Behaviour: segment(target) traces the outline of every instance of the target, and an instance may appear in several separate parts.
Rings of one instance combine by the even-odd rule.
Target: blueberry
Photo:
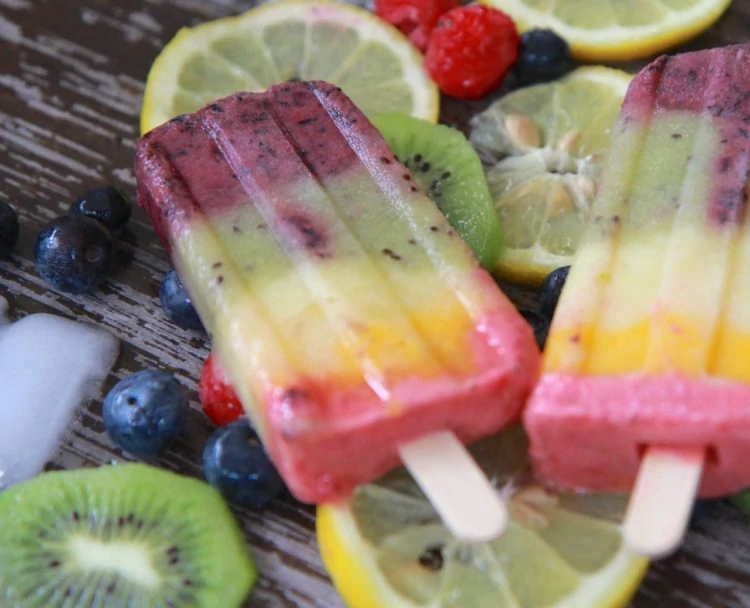
[[[70,209],[70,214],[88,217],[99,222],[114,233],[121,232],[131,215],[131,202],[114,186],[109,185],[104,187],[87,190],[73,203]]]
[[[55,288],[69,293],[78,294],[90,291],[106,277],[112,267],[114,256],[114,243],[107,229],[94,220],[79,216],[63,216],[55,219],[38,235],[35,248],[35,263],[38,274],[49,284]]]
[[[549,319],[530,309],[521,309],[520,312],[532,328],[538,345],[541,350],[543,350],[546,340],[549,327]]]
[[[266,453],[257,435],[245,419],[241,418],[216,430],[209,438],[203,452],[204,473],[208,482],[219,490],[222,495],[228,500],[252,509],[262,509],[284,489],[284,483]]]
[[[203,329],[202,323],[197,313],[185,288],[175,270],[173,269],[167,272],[161,284],[159,293],[162,307],[167,317],[173,322],[182,328],[199,330]]]
[[[716,509],[718,505],[723,503],[723,501],[718,499],[697,499],[694,503],[692,512],[691,513],[690,525],[695,526],[700,524],[715,517],[716,513]]]
[[[0,201],[0,259],[8,255],[15,246],[18,240],[19,234],[19,222],[15,210],[7,203]]]
[[[572,69],[573,65],[568,44],[552,30],[544,29],[534,29],[522,34],[518,58],[514,68],[514,72],[521,84],[528,84],[546,82],[560,77]]]
[[[566,266],[555,269],[544,280],[541,286],[540,290],[538,307],[542,316],[551,319],[556,308],[560,295],[568,276],[570,266]]]
[[[113,442],[124,450],[139,456],[153,456],[166,447],[168,443],[180,433],[186,420],[188,411],[188,399],[186,389],[171,375],[157,370],[149,369],[134,373],[116,384],[106,396],[103,406],[103,423]]]

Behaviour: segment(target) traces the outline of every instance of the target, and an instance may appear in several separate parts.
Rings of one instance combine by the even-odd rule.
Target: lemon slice
[[[578,59],[595,62],[622,61],[646,58],[684,42],[707,29],[723,14],[732,0],[485,0],[480,1],[508,13],[514,20],[521,31],[539,27],[553,29],[569,43],[573,55]]]
[[[627,605],[646,571],[647,561],[625,549],[619,525],[626,504],[624,497],[601,495],[555,495],[530,480],[525,464],[525,437],[519,426],[472,446],[472,453],[509,502],[510,521],[506,533],[493,543],[470,545],[459,543],[442,524],[431,506],[404,470],[397,470],[379,482],[359,488],[348,504],[319,506],[317,530],[323,562],[343,600],[351,608],[604,608]]]
[[[599,171],[609,145],[610,130],[617,116],[631,76],[622,71],[600,67],[585,67],[577,69],[561,80],[519,89],[502,98],[471,120],[470,140],[482,160],[503,232],[505,245],[495,269],[497,275],[512,282],[537,286],[554,268],[570,264],[588,219]]]
[[[439,112],[439,92],[423,67],[421,54],[402,33],[366,10],[345,4],[299,0],[279,0],[261,6],[238,16],[225,18],[180,30],[154,61],[148,76],[141,115],[141,131],[145,132],[180,114],[194,111],[211,101],[239,91],[261,91],[276,83],[292,80],[324,80],[340,86],[363,111],[370,116],[387,112],[400,112],[435,122]]]

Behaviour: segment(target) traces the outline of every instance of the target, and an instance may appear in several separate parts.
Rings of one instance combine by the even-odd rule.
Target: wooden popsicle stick
[[[626,545],[633,551],[652,558],[664,557],[677,549],[681,543],[687,527],[702,474],[706,454],[704,448],[672,448],[652,446],[645,451],[634,489],[631,495],[623,526],[623,532]]]
[[[486,542],[500,536],[506,528],[508,516],[504,502],[466,448],[452,432],[444,431],[434,433],[400,446],[399,451],[402,461],[432,504],[449,530],[459,539],[466,542]]]

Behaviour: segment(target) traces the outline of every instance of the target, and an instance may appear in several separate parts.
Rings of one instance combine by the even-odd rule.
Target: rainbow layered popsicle
[[[192,115],[180,117],[148,133],[139,143],[136,163],[139,203],[147,210],[209,332],[248,413],[291,491],[302,501],[321,502],[343,497],[358,485],[378,477],[399,462],[398,445],[435,431],[450,430],[465,443],[492,433],[517,419],[538,375],[539,354],[530,329],[443,217],[436,206],[423,194],[368,120],[339,89],[322,82],[281,84],[261,94],[238,94],[219,101]]]
[[[707,456],[699,493],[708,496],[728,494],[750,485],[750,221],[747,210],[750,169],[750,44],[659,58],[634,77],[612,135],[611,153],[593,207],[592,218],[556,310],[543,362],[543,374],[524,415],[537,475],[555,486],[588,490],[629,491],[633,486],[645,447],[704,448]]]

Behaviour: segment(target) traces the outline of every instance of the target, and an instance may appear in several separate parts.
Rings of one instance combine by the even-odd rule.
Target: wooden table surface
[[[14,205],[21,218],[21,238],[14,256],[0,263],[0,294],[9,300],[12,318],[43,310],[76,319],[86,319],[110,330],[122,341],[122,354],[105,388],[132,372],[151,366],[171,371],[190,389],[194,408],[185,433],[159,461],[163,467],[201,477],[200,452],[212,426],[200,412],[195,389],[201,366],[209,351],[205,335],[183,330],[168,322],[159,307],[158,286],[169,263],[142,210],[136,210],[121,244],[121,259],[114,277],[90,296],[69,296],[50,289],[38,278],[33,265],[33,243],[44,222],[66,211],[72,200],[86,188],[112,183],[133,196],[135,185],[132,163],[145,76],[154,57],[179,27],[247,10],[254,2],[243,0],[0,0],[0,197]],[[718,502],[693,525],[683,549],[673,557],[655,564],[632,605],[636,608],[750,608],[750,528],[735,510]],[[262,574],[248,606],[315,606],[334,608],[342,606],[323,569],[316,550],[313,510],[287,498],[277,500],[263,513],[237,512]],[[100,401],[91,402],[73,426],[60,453],[50,467],[92,466],[122,457],[103,432]],[[684,48],[701,48],[750,40],[750,0],[735,0],[719,24]],[[444,121],[461,126],[481,104],[444,103]]]

